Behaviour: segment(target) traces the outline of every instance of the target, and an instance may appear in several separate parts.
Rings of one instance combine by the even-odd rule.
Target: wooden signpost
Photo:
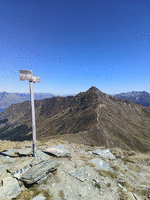
[[[32,72],[32,70],[20,70],[20,80],[23,81],[29,81],[30,91],[31,109],[32,107],[32,126],[33,142],[33,155],[36,159],[36,132],[35,117],[35,112],[34,99],[33,84],[33,83],[38,82],[40,82],[40,77],[35,77]]]

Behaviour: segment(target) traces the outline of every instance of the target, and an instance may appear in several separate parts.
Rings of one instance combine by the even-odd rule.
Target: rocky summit
[[[103,146],[92,146],[66,142],[62,140],[53,139],[46,142],[37,141],[37,157],[36,159],[32,157],[32,142],[27,141],[21,142],[0,141],[0,200],[9,200],[13,199],[20,200],[99,200],[146,200],[150,199],[150,153],[142,153],[135,151],[129,151],[118,148],[113,148],[107,149]]]

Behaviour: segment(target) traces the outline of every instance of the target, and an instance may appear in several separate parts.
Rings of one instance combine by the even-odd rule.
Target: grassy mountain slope
[[[124,149],[135,149],[144,152],[150,150],[150,108],[112,96],[103,93],[95,87],[91,87],[88,91],[80,93],[76,96],[60,97],[54,97],[50,99],[39,100],[35,101],[36,113],[36,118],[37,138],[42,140],[54,137],[60,138],[71,142],[75,141],[79,143],[98,145],[104,145],[107,147],[120,147]],[[20,140],[20,133],[22,140],[32,138],[31,125],[31,117],[30,102],[25,102],[20,104],[12,105],[1,113],[1,119],[8,119],[8,121],[0,124],[0,139]]]

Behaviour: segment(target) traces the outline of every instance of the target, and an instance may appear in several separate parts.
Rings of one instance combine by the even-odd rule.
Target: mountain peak
[[[77,96],[83,96],[90,93],[94,93],[93,92],[97,94],[102,92],[97,88],[94,86],[93,86],[90,88],[85,92],[81,92],[76,95]]]
[[[99,89],[94,86],[93,85],[90,89],[85,92],[87,94],[91,94],[91,95],[95,94],[97,97],[101,97],[105,95],[105,93],[101,92]]]
[[[99,89],[94,86],[93,86],[87,91],[91,91],[93,92],[96,91],[94,92],[101,91]]]

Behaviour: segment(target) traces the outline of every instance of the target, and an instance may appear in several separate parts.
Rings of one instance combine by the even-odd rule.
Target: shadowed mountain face
[[[113,96],[123,99],[134,102],[135,103],[141,104],[141,105],[145,106],[150,107],[150,93],[143,91],[138,91],[140,92],[136,91],[131,92],[123,93],[113,95]]]
[[[138,150],[145,152],[150,150],[150,108],[112,96],[103,93],[95,87],[91,87],[88,91],[79,93],[75,96],[61,97],[54,97],[49,99],[39,100],[35,101],[36,117],[37,139],[49,139],[53,137],[57,137],[72,142],[96,145],[104,145],[107,147],[120,147],[124,149],[131,149]],[[30,101],[23,103],[12,105],[1,113],[1,120],[8,120],[6,121],[1,121],[0,128],[0,139],[20,140],[20,133],[22,139],[31,139],[32,137],[31,124],[32,126],[31,117]]]

